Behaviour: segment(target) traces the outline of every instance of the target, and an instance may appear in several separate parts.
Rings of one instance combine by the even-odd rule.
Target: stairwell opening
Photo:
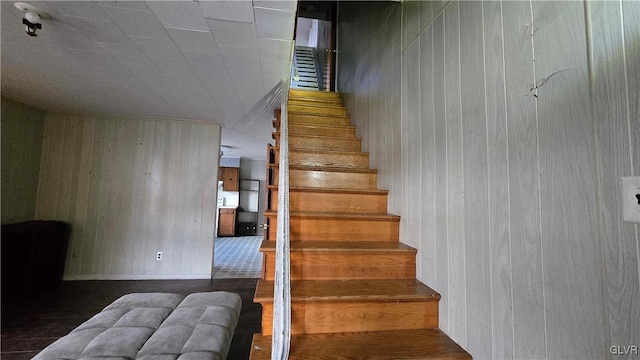
[[[335,65],[336,61],[335,42],[336,30],[335,32],[336,6],[335,1],[299,1],[298,6],[298,16],[296,20],[295,49],[291,77],[291,87],[295,89],[301,89],[327,91],[335,91]]]

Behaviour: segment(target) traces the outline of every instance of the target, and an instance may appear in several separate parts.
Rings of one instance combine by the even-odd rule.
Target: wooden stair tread
[[[409,330],[402,330],[367,332],[316,334],[302,334],[292,335],[289,360],[332,359],[348,360],[353,359],[391,360],[396,359],[426,359],[454,360],[471,359],[471,355],[458,345],[439,329],[413,329]],[[255,360],[270,359],[272,337],[255,334],[253,339],[251,355],[251,359]]]
[[[297,252],[332,253],[334,252],[365,253],[415,253],[418,251],[414,248],[399,242],[383,241],[323,241],[318,240],[314,241],[292,241],[290,244],[290,252]],[[260,247],[260,252],[275,252],[276,245],[276,241],[268,240],[264,240]]]
[[[321,154],[325,154],[332,155],[330,154],[352,155],[357,155],[368,154],[368,152],[356,151],[333,150],[326,150],[299,148],[289,149],[291,153],[292,152],[306,153]],[[273,149],[278,150],[281,148],[278,146],[274,146]]]
[[[299,211],[298,211],[290,211],[290,217],[300,217],[317,218],[332,219],[336,218],[341,219],[355,220],[362,219],[373,221],[400,221],[400,216],[393,214],[381,214],[359,213],[350,213],[328,212]],[[269,210],[264,211],[264,216],[277,216],[277,211]]]
[[[312,102],[310,103],[306,102],[308,103],[303,103],[289,104],[289,105],[309,107],[310,108],[321,108],[338,109],[345,110],[344,106],[335,106],[335,104],[327,103],[316,103]]]
[[[330,167],[314,166],[294,165],[290,165],[289,168],[291,170],[299,170],[314,171],[337,172],[360,173],[364,173],[377,174],[377,169],[347,168],[349,167]],[[276,164],[269,164],[270,167],[276,168],[280,165]]]
[[[354,137],[350,136],[330,136],[318,135],[296,134],[289,134],[289,138],[293,137],[300,138],[321,139],[327,139],[346,140],[361,141],[361,139],[359,138]],[[279,131],[274,131],[276,132],[272,132],[272,138],[277,138],[281,135]]]
[[[357,301],[361,300],[392,301],[414,301],[418,300],[435,301],[440,300],[440,295],[434,290],[414,279],[382,280],[374,279],[370,280],[300,280],[291,282],[291,301]],[[273,302],[274,294],[274,281],[259,280],[255,293],[254,302],[266,303]]]
[[[341,118],[350,119],[349,115],[328,114],[318,113],[310,113],[302,111],[296,110],[290,110],[288,111],[289,115],[301,115],[317,117],[337,118]],[[289,121],[289,123],[295,123],[297,124],[299,122],[293,121]]]
[[[334,125],[326,124],[306,123],[290,123],[289,126],[302,127],[314,128],[333,129],[335,128],[340,129],[355,129],[355,127],[351,125]],[[278,120],[274,120],[273,122],[278,124],[279,126],[280,121]]]
[[[289,190],[292,191],[304,192],[327,193],[352,194],[367,194],[384,195],[388,194],[388,190],[370,189],[352,189],[330,188],[324,188],[302,187],[290,187]],[[278,185],[267,185],[267,189],[278,189]]]

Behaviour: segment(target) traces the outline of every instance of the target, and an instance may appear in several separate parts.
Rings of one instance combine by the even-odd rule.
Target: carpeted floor
[[[260,278],[262,269],[262,253],[260,253],[259,248],[263,238],[262,236],[248,236],[244,237],[220,237],[215,239],[215,247],[214,270],[213,279],[233,278]]]

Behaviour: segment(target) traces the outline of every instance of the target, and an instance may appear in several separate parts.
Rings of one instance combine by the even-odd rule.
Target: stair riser
[[[298,112],[314,114],[338,115],[346,115],[346,109],[337,107],[320,107],[301,105],[295,105],[289,104],[288,109],[291,112]]]
[[[296,124],[325,125],[350,126],[350,119],[347,117],[338,117],[318,115],[314,115],[295,113],[289,113],[289,124]],[[278,113],[276,116],[279,122],[280,116]]]
[[[340,99],[339,94],[334,92],[320,91],[309,91],[290,89],[289,94],[289,98],[295,98],[299,97],[308,98],[331,99]]]
[[[360,169],[369,169],[369,158],[368,153],[358,153],[344,154],[338,153],[334,154],[330,153],[325,153],[303,152],[294,150],[290,150],[289,155],[289,164],[295,166],[297,165],[302,166],[327,167],[342,167]],[[278,163],[279,155],[279,149],[275,149],[276,159],[276,163]]]
[[[399,241],[399,221],[393,220],[368,220],[364,218],[351,219],[347,218],[326,218],[300,217],[295,215],[290,217],[290,240],[293,241],[323,241],[395,241]],[[277,234],[275,225],[269,228],[269,239],[276,239]],[[266,215],[269,219],[269,224],[276,224],[276,215]]]
[[[373,173],[360,173],[338,172],[332,172],[317,170],[310,170],[290,169],[289,176],[289,183],[291,187],[333,188],[342,189],[376,189],[377,185],[377,174]],[[278,171],[275,171],[273,177],[274,179],[272,184],[279,184]]]
[[[331,301],[329,302],[292,302],[292,333],[297,334],[373,331],[404,330],[411,329],[438,328],[438,303],[434,301],[398,302],[352,301]],[[273,323],[273,303],[262,304],[262,330],[264,335],[271,335]]]
[[[361,149],[361,139],[357,139],[322,137],[309,137],[305,136],[289,135],[289,148],[292,149],[321,150],[341,151],[348,152],[359,152]],[[279,133],[275,133],[274,135],[276,142],[276,146],[280,146],[280,137]]]
[[[289,98],[288,103],[290,105],[304,105],[321,106],[338,107],[342,107],[342,101],[339,99],[327,99],[305,98]]]
[[[305,253],[293,251],[290,257],[291,280],[334,280],[377,279],[408,279],[415,278],[415,255],[411,253],[382,253],[354,254],[349,252],[341,253],[336,252],[324,253]],[[265,280],[274,280],[275,274],[275,252],[264,253],[263,276]]]
[[[355,128],[351,127],[344,127],[314,126],[309,124],[289,123],[289,135],[301,135],[322,136],[345,137],[355,138]],[[280,128],[280,123],[277,121],[274,122],[274,127],[279,130]]]
[[[387,213],[387,196],[384,194],[366,194],[307,192],[309,191],[290,191],[289,200],[290,211],[336,212],[347,213],[358,213],[381,214]],[[278,193],[277,189],[270,190],[272,194],[272,210],[277,210],[277,201]]]

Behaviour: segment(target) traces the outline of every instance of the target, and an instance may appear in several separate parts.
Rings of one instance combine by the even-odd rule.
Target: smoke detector
[[[42,20],[51,19],[50,15],[46,12],[32,5],[26,3],[20,2],[15,2],[14,6],[24,12],[22,23],[25,25],[25,29],[28,35],[33,36],[37,36],[36,32],[38,29],[42,29]]]

